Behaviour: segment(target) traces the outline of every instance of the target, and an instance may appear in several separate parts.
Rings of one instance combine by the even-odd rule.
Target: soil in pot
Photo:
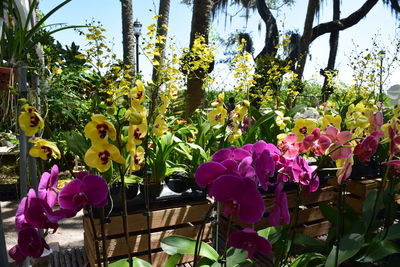
[[[188,190],[189,186],[189,178],[186,172],[175,172],[165,178],[165,181],[167,185],[170,190],[176,193],[182,193]]]

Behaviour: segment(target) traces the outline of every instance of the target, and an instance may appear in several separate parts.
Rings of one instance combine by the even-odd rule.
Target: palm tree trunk
[[[170,0],[160,0],[159,9],[159,16],[157,20],[157,36],[163,36],[167,37],[167,35],[168,31],[166,27],[168,26],[169,18],[170,4]],[[154,60],[161,62],[160,63],[159,67],[163,66],[163,62],[165,51],[165,47],[166,39],[165,42],[158,43],[156,44],[156,48],[158,48],[161,56],[156,56],[155,55]],[[153,82],[157,85],[158,84],[159,76],[159,69],[158,67],[154,66],[153,67],[152,78]]]
[[[213,4],[214,0],[194,0],[193,6],[192,19],[190,41],[190,50],[192,47],[197,34],[202,35],[205,39],[205,41],[208,45],[208,38],[209,28],[211,20],[211,11]],[[187,117],[191,116],[196,109],[201,106],[204,100],[205,93],[203,89],[203,79],[205,76],[204,72],[200,72],[202,73],[189,74],[187,84],[187,99],[186,107]]]
[[[133,26],[133,13],[132,0],[121,0],[122,22],[123,47],[123,61],[125,65],[129,65],[131,69],[131,75],[134,76],[135,74],[135,60],[134,56],[135,50],[135,42]]]
[[[330,71],[334,70],[338,47],[339,37],[339,31],[334,31],[330,33],[330,38],[329,42],[330,46],[330,50],[327,67],[324,71]],[[328,76],[324,74],[324,82],[322,90],[322,102],[326,102],[329,97],[333,92],[333,88],[328,84]],[[340,0],[334,0],[333,3],[333,20],[335,21],[340,19]]]

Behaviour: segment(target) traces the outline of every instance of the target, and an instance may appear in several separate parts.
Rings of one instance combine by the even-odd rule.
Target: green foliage
[[[146,261],[143,260],[139,258],[133,257],[132,259],[132,263],[134,267],[152,267],[152,265]],[[108,265],[111,267],[128,267],[130,266],[128,260],[129,259],[123,259],[119,260]]]

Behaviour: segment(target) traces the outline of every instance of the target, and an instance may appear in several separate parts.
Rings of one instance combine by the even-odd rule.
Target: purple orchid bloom
[[[254,161],[256,177],[261,187],[265,190],[267,190],[268,178],[273,177],[275,173],[275,163],[269,151],[270,150],[264,150]]]
[[[39,234],[35,228],[28,227],[21,230],[18,234],[18,244],[9,250],[9,256],[15,260],[17,264],[21,264],[25,259],[27,257],[39,258],[43,254],[44,248],[49,249],[48,245],[43,238]]]
[[[38,197],[46,201],[51,208],[55,205],[57,200],[58,194],[57,183],[58,185],[58,176],[59,170],[57,165],[54,165],[51,170],[51,173],[45,172],[42,174],[38,188]]]
[[[91,205],[97,207],[102,207],[106,205],[108,201],[108,187],[106,181],[102,177],[90,174],[86,172],[81,172],[77,174],[77,178],[68,183],[61,191],[59,195],[59,203],[62,208],[77,211],[81,210],[85,205]]]
[[[16,215],[16,228],[21,230],[24,228],[29,226],[41,229],[46,229],[51,228],[55,232],[58,227],[58,221],[65,218],[69,218],[75,216],[76,212],[72,210],[61,209],[59,210],[53,211],[46,201],[42,199],[36,197],[35,191],[32,189],[30,189],[27,196],[21,202],[17,210]]]
[[[306,160],[302,157],[298,155],[292,160],[286,162],[288,163],[281,169],[280,168],[280,173],[282,173],[285,175],[279,175],[280,179],[278,180],[289,181],[294,182],[303,186],[308,186],[314,178],[314,180],[319,178],[315,175],[313,173],[316,168],[316,166],[309,166]],[[284,177],[282,176],[286,176],[286,178]]]
[[[233,147],[222,149],[221,149],[215,153],[212,157],[212,161],[221,162],[225,160],[229,159],[237,161],[240,161],[246,157],[251,156],[250,152],[244,149],[235,147],[236,146],[231,146]]]
[[[261,140],[257,142],[252,146],[253,159],[254,159],[260,156],[265,150],[269,151],[275,162],[276,161],[277,161],[281,155],[282,154],[278,148],[274,145],[266,142],[262,140]]]
[[[254,257],[254,253],[258,252],[262,254],[268,254],[272,252],[272,247],[267,239],[258,235],[256,231],[250,228],[246,228],[241,231],[232,233],[229,237],[228,244],[233,247],[240,249],[247,250],[248,254],[248,258],[253,259]]]
[[[275,226],[279,225],[280,221],[282,221],[286,224],[290,224],[290,217],[287,200],[287,196],[285,192],[282,192],[283,187],[283,183],[279,183],[275,190],[275,204],[271,211],[270,210],[268,221],[271,226]]]
[[[251,179],[243,177],[231,175],[222,175],[214,181],[211,188],[210,187],[209,195],[214,197],[218,201],[223,202],[225,206],[223,214],[227,216],[231,214],[236,214],[240,220],[246,223],[255,223],[262,219],[265,209],[264,202],[262,197],[256,186],[256,183]]]
[[[359,159],[361,162],[370,161],[371,157],[376,153],[379,142],[379,136],[378,138],[379,133],[375,130],[371,135],[367,136],[361,143],[357,144],[354,150],[354,155],[358,155]]]
[[[229,166],[233,167],[231,162],[236,163],[232,160],[228,161],[226,159],[225,164],[225,165],[218,162],[213,161],[202,163],[197,169],[194,175],[195,180],[198,185],[203,188],[207,187],[209,185],[217,178],[222,175],[227,173],[228,172],[228,168],[224,166]]]

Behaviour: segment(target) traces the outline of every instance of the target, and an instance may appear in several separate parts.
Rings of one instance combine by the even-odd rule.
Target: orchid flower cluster
[[[19,231],[18,236],[18,243],[9,250],[10,257],[14,259],[17,264],[21,264],[27,257],[39,258],[43,253],[44,249],[50,249],[43,237],[39,234],[38,229],[46,229],[46,235],[51,228],[54,234],[60,225],[58,223],[61,219],[74,217],[79,210],[88,205],[98,207],[102,207],[107,204],[108,188],[106,181],[101,177],[85,172],[78,173],[76,178],[64,186],[60,193],[57,188],[58,180],[58,166],[54,164],[50,173],[46,172],[42,174],[38,188],[37,193],[31,188],[28,193],[21,201],[17,210],[15,220],[16,227]],[[54,209],[58,201],[61,209]]]
[[[208,189],[208,195],[216,200],[224,204],[223,214],[227,216],[236,215],[239,220],[245,223],[253,224],[261,220],[265,212],[265,206],[263,198],[258,188],[259,185],[264,191],[275,185],[275,205],[269,212],[269,226],[277,226],[281,221],[289,225],[290,221],[286,192],[282,192],[284,182],[293,182],[301,186],[307,192],[315,192],[318,188],[319,180],[315,172],[316,167],[309,166],[307,161],[300,156],[288,157],[288,153],[283,153],[274,145],[261,140],[253,144],[247,144],[240,148],[234,147],[221,149],[213,155],[211,161],[201,164],[195,174],[195,180],[200,187]],[[271,245],[265,238],[261,237],[252,229],[248,228],[239,233],[232,233],[227,242],[233,247],[247,250],[250,259],[256,251],[266,254],[272,252]]]
[[[22,107],[22,111],[18,119],[20,128],[24,132],[26,136],[32,136],[28,141],[34,144],[29,151],[29,155],[33,157],[39,157],[44,160],[48,160],[52,157],[57,159],[61,158],[61,154],[56,144],[50,141],[43,139],[39,137],[32,137],[39,131],[44,128],[44,121],[37,110],[33,107],[27,104]]]

